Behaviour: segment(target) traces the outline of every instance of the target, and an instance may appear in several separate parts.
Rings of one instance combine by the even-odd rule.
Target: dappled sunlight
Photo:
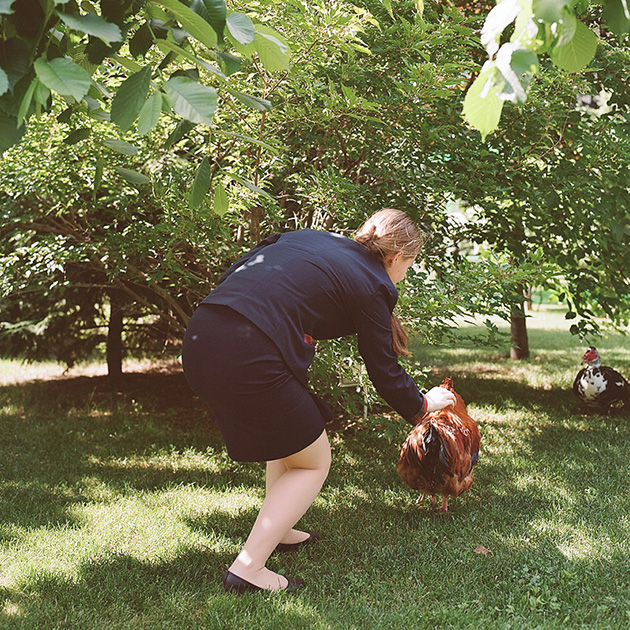
[[[0,364],[0,386],[17,384],[35,381],[47,381],[84,376],[90,377],[107,375],[107,366],[106,362],[96,363],[92,362],[86,363],[80,363],[70,368],[64,364],[56,362],[27,362],[17,359],[1,359]],[[123,364],[123,372],[141,372],[149,370],[161,370],[180,369],[180,362],[172,358],[166,359],[146,359],[124,359]]]
[[[553,539],[559,551],[569,560],[590,560],[595,562],[612,560],[615,553],[619,552],[625,555],[629,550],[627,542],[630,538],[630,528],[621,526],[615,533],[615,540],[611,540],[610,532],[602,531],[597,523],[581,522],[569,515],[560,514],[554,517],[540,518],[531,523],[532,531],[540,535]]]
[[[155,453],[146,455],[130,454],[121,458],[112,457],[106,459],[91,454],[86,461],[97,468],[115,470],[153,470],[163,472],[190,472],[219,473],[224,467],[224,462],[217,460],[214,453],[204,453],[191,449],[187,449],[183,452]]]
[[[16,603],[9,600],[4,602],[2,609],[2,614],[10,618],[20,618],[25,616],[25,611],[23,607]]]
[[[326,484],[323,489],[320,496],[328,506],[341,505],[346,506],[350,505],[359,506],[363,504],[371,498],[365,488],[353,484],[345,481],[343,485],[332,485]]]
[[[219,517],[231,521],[258,508],[261,498],[250,490],[217,492],[201,488],[183,487],[168,491],[125,497],[119,496],[106,503],[77,502],[67,505],[65,510],[68,524],[54,526],[53,522],[37,528],[12,526],[12,540],[19,540],[19,547],[6,548],[3,555],[8,567],[3,573],[1,583],[9,584],[20,579],[21,575],[34,571],[41,567],[58,574],[75,577],[82,558],[89,556],[91,562],[96,562],[113,554],[125,554],[138,560],[154,562],[177,558],[183,547],[197,546],[201,549],[211,549],[218,553],[233,553],[234,543],[226,535],[212,529],[192,527],[190,523],[205,521]]]

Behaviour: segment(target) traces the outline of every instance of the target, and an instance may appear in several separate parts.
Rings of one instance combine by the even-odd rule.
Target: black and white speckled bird
[[[587,412],[596,412],[607,414],[614,402],[622,401],[627,406],[630,402],[630,385],[621,374],[610,367],[601,365],[600,355],[595,347],[589,347],[584,354],[581,364],[586,365],[576,376],[573,386],[573,393],[582,400],[586,407]]]

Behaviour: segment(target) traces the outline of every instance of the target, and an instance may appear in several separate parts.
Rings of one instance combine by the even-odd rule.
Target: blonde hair
[[[387,256],[401,252],[405,258],[414,258],[420,250],[423,243],[421,234],[417,226],[407,214],[399,210],[386,208],[377,212],[368,218],[355,235],[355,240],[361,244],[383,263]]]
[[[418,228],[411,218],[405,213],[396,209],[386,208],[377,212],[368,218],[355,235],[355,241],[362,245],[383,264],[388,256],[401,252],[404,258],[414,258],[419,252],[423,243],[422,236]],[[398,318],[392,313],[391,318],[392,340],[392,347],[395,353],[400,356],[411,356],[407,348],[409,339],[407,332]]]

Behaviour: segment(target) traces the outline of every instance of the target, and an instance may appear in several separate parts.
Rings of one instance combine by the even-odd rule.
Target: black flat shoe
[[[291,552],[296,551],[300,548],[307,545],[314,543],[320,539],[320,532],[309,532],[309,537],[304,540],[297,543],[289,544],[283,543],[279,543],[274,551],[281,553]]]
[[[249,592],[270,591],[270,589],[264,589],[253,584],[237,576],[229,571],[226,571],[223,580],[223,585],[226,592],[238,594]],[[288,578],[288,584],[286,588],[280,590],[287,592],[294,592],[306,586],[304,580],[297,578]]]

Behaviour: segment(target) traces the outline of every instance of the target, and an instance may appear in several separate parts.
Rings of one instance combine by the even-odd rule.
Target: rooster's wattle
[[[587,412],[596,412],[607,414],[614,403],[621,401],[625,404],[630,403],[630,385],[623,376],[609,366],[602,366],[600,356],[595,347],[590,347],[586,350],[581,363],[586,366],[578,372],[573,384],[573,392],[585,405]]]
[[[462,397],[454,391],[452,379],[446,377],[440,385],[456,395],[456,404],[437,411],[426,413],[414,427],[403,444],[397,469],[402,480],[409,486],[422,492],[422,499],[427,493],[435,503],[435,495],[439,493],[443,496],[441,510],[445,513],[448,509],[448,496],[457,497],[470,488],[474,479],[473,468],[477,462],[480,445],[480,433],[476,423],[468,414]]]

